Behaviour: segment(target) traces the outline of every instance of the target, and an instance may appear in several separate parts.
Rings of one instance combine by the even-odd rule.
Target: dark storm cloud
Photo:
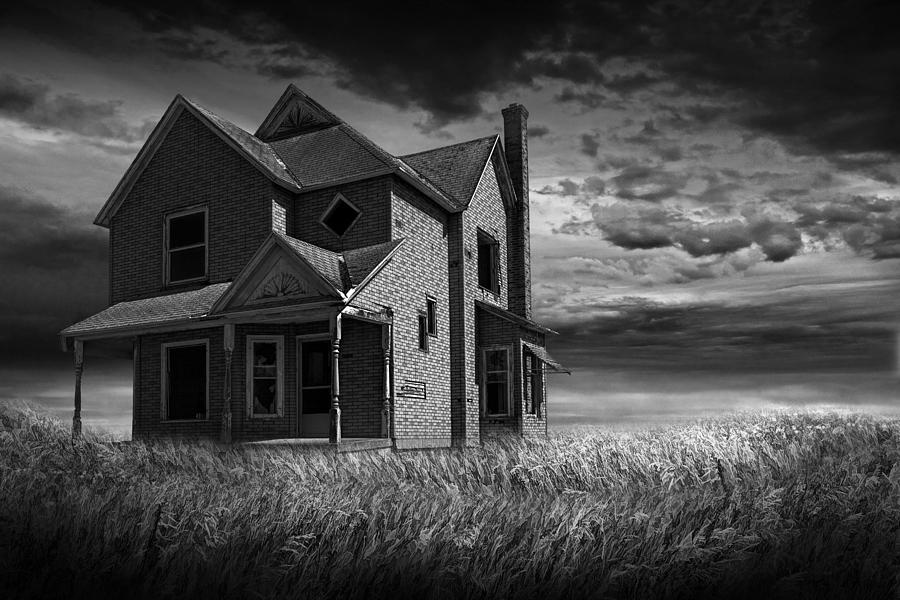
[[[682,172],[673,172],[660,168],[648,166],[628,166],[610,180],[616,187],[616,195],[622,199],[642,200],[654,202],[664,200],[676,196],[684,186],[689,178],[689,174]]]
[[[896,282],[884,282],[867,289],[883,301],[861,303],[858,294],[851,290],[814,290],[808,296],[774,295],[771,299],[753,305],[695,301],[671,304],[635,297],[622,297],[588,305],[573,306],[565,322],[548,323],[568,341],[554,350],[554,355],[566,365],[576,369],[593,369],[597,363],[610,368],[735,372],[819,371],[832,369],[870,371],[895,369],[896,328],[888,324],[900,318],[896,304],[887,301],[899,291]]]
[[[224,56],[212,43],[190,43],[191,38],[214,32],[257,52],[255,67],[266,75],[292,77],[304,74],[307,61],[271,60],[264,55],[269,49],[287,48],[314,61],[332,65],[339,84],[358,93],[401,107],[418,106],[431,113],[437,128],[452,120],[481,115],[484,93],[502,93],[516,85],[538,85],[547,78],[579,86],[579,91],[562,94],[593,103],[598,93],[629,94],[662,83],[675,95],[684,92],[743,99],[743,109],[726,116],[747,126],[783,138],[798,147],[826,152],[900,151],[900,129],[895,126],[895,104],[900,78],[896,32],[900,18],[900,4],[876,1],[819,0],[811,2],[768,2],[739,4],[701,0],[605,1],[577,0],[565,3],[517,3],[514,11],[505,5],[463,2],[371,4],[332,2],[315,5],[262,0],[249,4],[232,0],[202,3],[111,1],[109,14],[129,16],[149,38],[162,40],[161,50],[170,54],[246,66],[237,47]],[[17,7],[6,20],[53,35],[71,40],[74,19],[40,19],[39,10]],[[720,118],[721,108],[695,113],[697,120]],[[70,15],[84,15],[84,2],[69,6]],[[607,71],[608,60],[617,59],[624,67]],[[109,37],[126,37],[129,32],[111,31]],[[95,40],[93,45],[99,53],[104,45]]]
[[[4,207],[0,215],[0,262],[4,263],[7,268],[34,268],[52,270],[62,269],[90,262],[94,263],[105,262],[107,252],[105,235],[97,227],[85,228],[75,227],[71,223],[89,223],[91,219],[83,216],[74,217],[70,212],[39,197],[18,189],[0,186],[0,206]]]
[[[549,127],[542,125],[530,125],[528,131],[529,138],[541,138],[549,135],[550,131]]]
[[[584,154],[591,157],[596,157],[600,146],[600,144],[597,138],[599,136],[592,134],[582,134],[580,137],[580,142],[581,144],[580,151]]]
[[[566,103],[574,103],[579,105],[584,109],[589,110],[597,108],[605,103],[607,99],[605,95],[592,90],[582,91],[576,91],[573,87],[566,86],[560,93],[555,96],[555,101]]]
[[[679,210],[653,204],[645,200],[639,200],[634,203],[630,200],[605,206],[596,204],[592,207],[593,225],[601,232],[606,240],[617,246],[629,250],[646,249],[679,248],[695,258],[730,254],[755,244],[760,249],[767,260],[773,262],[782,262],[797,254],[803,247],[802,237],[799,229],[792,223],[780,220],[764,214],[747,214],[745,218],[706,223],[698,222],[687,217]],[[702,276],[704,272],[713,277],[713,271],[698,272],[693,274],[685,273],[685,277],[692,279]],[[573,232],[574,224],[560,232]],[[867,241],[869,249],[873,245],[871,241]]]
[[[4,291],[0,298],[0,358],[5,362],[27,360],[53,352],[57,344],[56,334],[62,328],[103,308],[107,298],[107,240],[105,232],[96,227],[82,228],[72,223],[90,223],[90,218],[57,206],[38,196],[15,188],[0,187],[0,262]]]
[[[19,121],[35,128],[71,132],[90,137],[116,139],[130,142],[142,140],[149,132],[150,124],[135,126],[126,121],[121,114],[121,102],[113,100],[100,101],[85,99],[75,94],[54,94],[48,85],[28,79],[19,78],[9,74],[0,74],[0,116]]]

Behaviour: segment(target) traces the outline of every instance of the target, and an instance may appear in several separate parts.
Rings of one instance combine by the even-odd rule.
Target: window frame
[[[282,418],[284,414],[284,335],[246,335],[245,347],[246,378],[245,385],[245,400],[247,416],[251,419],[265,419]],[[253,370],[254,346],[255,342],[268,343],[276,342],[276,394],[275,401],[276,405],[275,412],[271,414],[262,413],[258,414],[254,413],[253,394],[253,383],[254,377]]]
[[[208,206],[202,205],[171,212],[165,215],[163,248],[164,254],[164,285],[173,286],[208,280],[209,276],[209,213]],[[172,220],[198,213],[204,213],[204,243],[185,246],[174,249],[170,248],[170,225]],[[192,249],[200,246],[204,247],[204,272],[202,276],[185,279],[172,280],[171,275],[171,254],[178,251]]]
[[[437,298],[430,295],[426,295],[426,326],[427,334],[432,337],[437,337]]]
[[[498,240],[487,232],[479,228],[477,230],[477,273],[478,284],[481,289],[489,292],[497,296],[501,294],[500,273],[500,245]],[[481,249],[484,246],[490,248],[491,287],[486,287],[482,285],[481,276]]]
[[[417,346],[419,351],[425,352],[429,352],[429,340],[427,318],[427,314],[422,311],[417,311]]]
[[[526,414],[541,417],[541,406],[543,399],[544,364],[542,360],[526,346],[522,343],[523,396],[527,388],[528,395],[523,398],[525,402]],[[527,367],[530,361],[530,368]]]
[[[209,338],[199,338],[190,340],[174,342],[164,342],[160,344],[161,354],[161,386],[160,390],[161,402],[161,421],[168,423],[192,423],[209,421],[210,399],[209,391],[210,385],[210,363]],[[168,395],[169,384],[168,377],[168,352],[170,348],[186,347],[188,346],[204,346],[206,358],[205,393],[205,417],[201,419],[175,419],[169,418]]]
[[[513,416],[512,388],[514,379],[512,371],[513,367],[512,360],[513,354],[509,345],[495,345],[482,348],[481,353],[480,385],[481,397],[482,416],[486,418],[508,418]],[[492,373],[506,372],[506,413],[488,413],[487,390],[487,378],[488,374],[486,357],[488,352],[495,352],[502,351],[506,353],[506,367],[505,371],[489,371]]]
[[[330,232],[340,238],[343,238],[353,227],[362,215],[363,211],[356,205],[344,196],[341,192],[337,192],[320,216],[318,222]],[[325,221],[326,217],[338,202],[345,202],[357,212],[356,216],[347,227],[344,232],[340,234],[330,227]]]

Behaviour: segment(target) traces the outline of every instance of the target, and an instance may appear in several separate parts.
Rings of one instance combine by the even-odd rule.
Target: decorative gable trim
[[[254,135],[258,138],[266,142],[293,136],[305,132],[343,123],[343,121],[300,90],[294,84],[290,84],[268,114]]]
[[[277,234],[273,233],[263,243],[226,291],[210,308],[209,315],[214,316],[225,312],[240,311],[242,307],[249,309],[261,308],[265,303],[279,299],[289,300],[293,298],[301,301],[310,298],[319,298],[343,301],[347,298],[342,291],[336,288],[311,264],[286,244]],[[276,288],[284,273],[298,282],[298,288],[293,294],[282,293],[279,297]],[[281,256],[268,264],[267,260],[273,252],[280,252]],[[266,290],[269,285],[274,293],[270,295]],[[260,270],[267,267],[265,274],[260,274]]]
[[[163,116],[157,124],[120,181],[94,220],[94,224],[108,228],[112,218],[168,135],[180,116],[187,111],[229,146],[236,151],[272,182],[293,192],[297,192],[301,189],[296,183],[288,182],[276,176],[245,149],[227,134],[215,123],[205,115],[190,101],[178,94],[170,104]]]

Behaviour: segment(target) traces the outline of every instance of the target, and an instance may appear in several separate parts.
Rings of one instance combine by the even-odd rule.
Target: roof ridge
[[[497,138],[499,134],[490,135],[451,144],[444,146],[440,146],[429,149],[407,154],[397,156],[397,158],[401,159],[428,153],[440,150],[482,141],[489,139],[493,140]]]

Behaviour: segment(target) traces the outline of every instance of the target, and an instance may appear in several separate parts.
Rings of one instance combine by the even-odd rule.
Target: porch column
[[[381,416],[381,437],[386,438],[390,438],[391,424],[391,369],[392,323],[384,323],[382,331],[382,344],[384,368],[384,389]]]
[[[329,442],[338,445],[341,441],[341,412],[339,399],[340,395],[339,367],[340,359],[341,327],[341,315],[339,312],[335,317],[332,334],[332,399],[330,413]]]
[[[77,439],[81,438],[82,432],[81,407],[81,386],[83,370],[83,344],[82,340],[76,338],[74,341],[74,357],[75,377],[74,408],[72,434],[73,439]]]
[[[232,415],[231,411],[232,389],[232,381],[231,373],[234,344],[234,324],[230,323],[226,323],[223,327],[223,342],[225,358],[225,367],[222,416],[221,424],[220,441],[226,444],[231,443],[232,439]]]

